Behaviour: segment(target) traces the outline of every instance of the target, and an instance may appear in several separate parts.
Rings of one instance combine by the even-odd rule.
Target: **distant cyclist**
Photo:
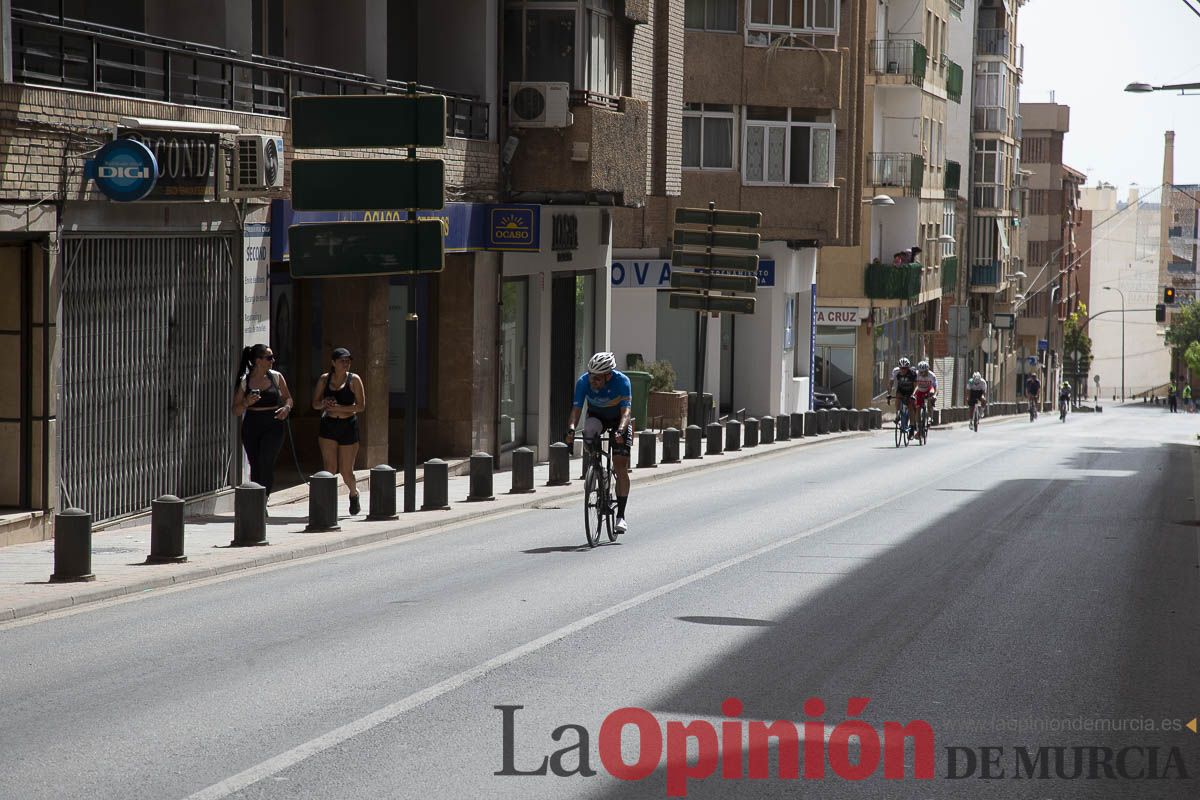
[[[913,401],[913,396],[916,390],[916,381],[917,373],[911,366],[910,360],[906,357],[901,357],[896,368],[892,370],[889,398],[895,397],[896,401],[895,409],[898,417],[902,407],[907,406],[909,410],[909,429],[911,430],[914,421],[916,410]]]
[[[1065,421],[1068,407],[1072,394],[1069,382],[1064,381],[1059,388],[1058,400],[1061,420]]]
[[[1027,378],[1025,386],[1025,394],[1031,405],[1035,407],[1039,402],[1041,386],[1040,380],[1035,372]]]
[[[937,378],[927,361],[923,360],[918,363],[915,384],[914,403],[917,408],[926,407],[931,418],[938,390]]]
[[[972,414],[976,404],[981,403],[986,407],[987,382],[977,370],[967,381],[967,393],[969,409]]]
[[[570,445],[585,402],[588,410],[583,433],[588,446],[595,446],[603,433],[610,430],[616,431],[612,449],[612,465],[616,479],[617,515],[615,530],[621,534],[627,531],[625,516],[630,487],[629,464],[633,431],[631,416],[631,383],[627,375],[617,370],[615,355],[610,352],[598,352],[590,359],[587,371],[577,379],[565,442]]]

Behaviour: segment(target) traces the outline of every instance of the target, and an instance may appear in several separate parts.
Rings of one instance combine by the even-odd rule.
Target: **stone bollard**
[[[229,547],[264,546],[268,544],[265,527],[266,513],[265,507],[266,495],[264,487],[252,482],[247,482],[235,488],[235,510],[234,537]]]
[[[680,463],[680,450],[681,432],[677,429],[672,427],[664,430],[662,435],[663,441],[663,446],[662,463],[667,464]]]
[[[494,469],[492,456],[484,452],[478,452],[470,455],[469,466],[470,492],[467,498],[467,502],[490,501],[495,500],[493,492],[493,477]]]
[[[735,419],[731,419],[726,423],[725,430],[725,450],[728,452],[734,452],[740,450],[742,445],[742,423]]]
[[[443,460],[435,458],[427,460],[423,466],[423,502],[420,511],[443,510],[449,510],[448,491],[448,464]]]
[[[145,564],[182,563],[188,561],[184,551],[184,501],[174,495],[164,495],[152,501],[150,552]]]
[[[534,493],[534,451],[527,447],[521,447],[514,450],[512,456],[512,483],[509,494]]]
[[[707,438],[706,455],[720,455],[723,451],[723,445],[724,427],[718,422],[711,422],[706,429]]]
[[[790,437],[795,438],[801,438],[806,435],[805,416],[804,412],[793,412],[789,414]]]
[[[860,429],[859,423],[860,417],[860,413],[858,409],[853,408],[848,410],[847,415],[847,429],[851,431],[856,431]]]
[[[50,577],[50,582],[87,582],[96,580],[91,565],[92,552],[91,531],[92,519],[90,513],[78,508],[70,508],[54,515],[54,571]]]
[[[776,440],[776,422],[775,417],[769,415],[759,418],[760,432],[760,439],[762,444],[773,444]]]
[[[753,417],[749,417],[745,420],[744,427],[744,446],[748,448],[758,446],[759,442],[760,423],[758,419]]]
[[[309,478],[309,504],[308,523],[304,532],[323,532],[340,530],[337,511],[337,476],[325,471],[319,471]]]
[[[826,409],[820,409],[815,412],[816,420],[816,433],[819,435],[830,433],[830,412]]]
[[[389,465],[382,464],[374,467],[370,470],[369,481],[369,510],[366,520],[398,520],[397,507],[396,478],[396,470]]]
[[[638,431],[638,456],[636,468],[655,468],[657,465],[657,435],[651,431]]]
[[[700,459],[703,457],[702,452],[704,433],[703,429],[699,425],[691,424],[686,429],[684,433],[685,439],[685,448],[684,459]]]
[[[556,442],[549,447],[549,472],[547,486],[556,486],[567,485],[571,482],[570,475],[570,459],[571,449],[563,442]]]

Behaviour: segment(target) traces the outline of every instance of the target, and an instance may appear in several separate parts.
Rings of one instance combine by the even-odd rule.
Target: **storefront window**
[[[816,352],[814,362],[814,383],[818,389],[836,394],[842,407],[854,408],[854,384],[856,327],[818,326],[816,330]]]
[[[500,327],[500,442],[502,449],[508,450],[525,442],[527,355],[528,331],[527,327],[528,299],[528,278],[508,278],[503,282]]]
[[[403,410],[407,388],[406,373],[408,294],[407,279],[393,278],[389,287],[388,366],[388,378],[391,408]],[[428,406],[429,378],[429,278],[417,278],[418,348],[417,358],[418,376],[418,407],[425,410]]]
[[[576,274],[575,311],[575,374],[579,375],[587,370],[587,363],[594,352],[595,330],[595,297],[596,277],[594,273]]]

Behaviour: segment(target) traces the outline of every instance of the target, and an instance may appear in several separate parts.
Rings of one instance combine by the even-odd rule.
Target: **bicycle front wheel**
[[[904,428],[901,420],[898,416],[895,422],[895,445],[898,449],[901,445],[904,434]]]
[[[602,481],[599,469],[593,466],[589,466],[586,471],[584,480],[585,492],[584,512],[585,516],[585,533],[588,545],[593,548],[599,544],[601,533],[601,528],[604,523],[606,515],[606,502],[601,492],[602,486]]]
[[[607,511],[605,518],[606,532],[610,542],[615,542],[619,535],[615,528],[616,506],[616,502],[614,494],[614,476],[610,471],[603,482],[602,495]]]

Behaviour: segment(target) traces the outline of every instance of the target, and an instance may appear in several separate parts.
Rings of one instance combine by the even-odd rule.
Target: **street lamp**
[[[1125,298],[1122,290],[1109,286],[1102,286],[1102,290],[1108,290],[1115,291],[1120,295],[1121,299],[1122,326],[1121,333],[1121,397],[1123,402],[1125,399]]]
[[[887,194],[877,194],[871,198],[861,201],[862,204],[867,204],[874,207],[884,207],[895,206],[895,200]],[[877,257],[882,263],[882,257],[883,223],[879,222],[879,248]]]
[[[1200,83],[1191,83],[1154,86],[1148,83],[1142,82],[1130,82],[1125,88],[1125,92],[1136,93],[1148,93],[1162,90],[1173,91],[1177,90],[1182,94],[1186,94],[1188,90],[1193,90],[1200,89]]]

